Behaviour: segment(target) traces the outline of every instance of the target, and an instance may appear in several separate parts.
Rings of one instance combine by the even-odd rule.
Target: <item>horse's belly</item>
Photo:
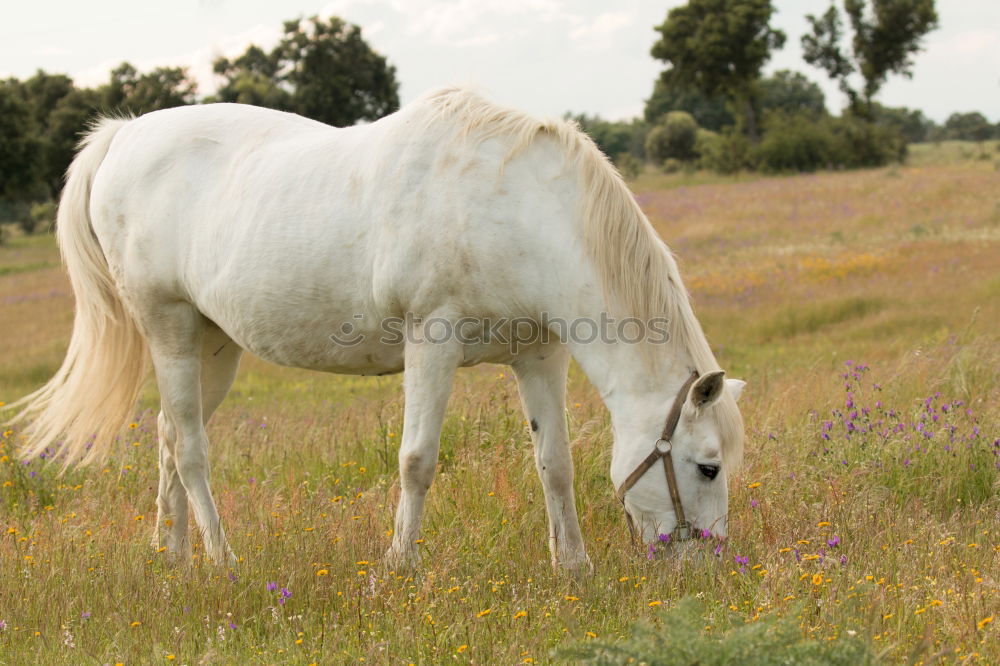
[[[383,375],[402,372],[404,358],[402,345],[388,345],[374,341],[364,341],[348,344],[332,339],[330,333],[321,330],[290,332],[283,335],[267,338],[251,335],[245,341],[237,340],[245,349],[267,361],[286,366],[342,374],[369,375]]]

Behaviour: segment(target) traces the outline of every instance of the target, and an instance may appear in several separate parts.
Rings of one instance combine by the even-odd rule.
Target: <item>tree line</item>
[[[913,77],[913,56],[920,51],[923,37],[937,26],[938,19],[933,0],[837,0],[821,15],[806,15],[809,31],[800,37],[805,61],[831,78],[849,101],[838,117],[828,113],[822,89],[801,73],[783,70],[765,78],[761,73],[772,52],[784,45],[788,36],[769,25],[774,11],[771,0],[692,0],[668,12],[650,54],[667,66],[655,82],[642,119],[612,123],[597,117],[575,117],[627,176],[638,171],[644,161],[660,165],[667,171],[699,167],[721,172],[744,170],[789,171],[876,166],[905,158],[908,143],[953,139],[982,142],[1000,136],[1000,123],[992,124],[979,112],[955,113],[939,126],[917,109],[884,107],[875,99],[890,75]]]
[[[0,82],[0,221],[16,221],[27,231],[51,226],[54,219],[54,205],[81,134],[98,115],[134,115],[201,102],[242,102],[296,113],[339,127],[365,120],[376,120],[400,107],[395,69],[362,39],[360,28],[335,17],[325,20],[315,18],[285,22],[282,40],[269,52],[253,44],[236,59],[219,58],[212,64],[222,83],[216,93],[199,100],[197,86],[185,68],[164,66],[142,74],[126,61],[112,71],[107,82],[94,88],[78,87],[68,76],[40,71],[23,81],[12,78]]]
[[[875,97],[890,75],[912,76],[913,60],[924,36],[938,24],[933,0],[834,0],[823,15],[806,17],[811,30],[801,37],[805,61],[830,76],[849,101],[839,116],[829,114],[821,88],[801,73],[785,70],[766,77],[761,73],[772,52],[786,43],[787,35],[769,25],[774,11],[771,0],[692,0],[668,11],[650,54],[666,66],[654,84],[642,118],[617,123],[586,115],[571,115],[627,176],[651,162],[668,170],[699,167],[722,172],[742,170],[793,171],[878,165],[903,158],[908,143],[946,139],[977,141],[1000,138],[1000,129],[978,112],[955,113],[939,126],[915,109],[884,107]],[[376,119],[396,110],[399,106],[397,70],[363,40],[360,28],[335,17],[324,19],[286,21],[281,41],[269,51],[252,44],[238,58],[217,58],[213,69],[222,82],[215,94],[199,99],[196,83],[184,68],[163,67],[142,73],[126,61],[112,71],[107,82],[94,88],[78,87],[68,76],[40,71],[30,78],[0,80],[0,221],[18,221],[26,231],[51,226],[63,178],[83,129],[99,114],[133,115],[200,102],[242,102],[292,112],[339,127]]]

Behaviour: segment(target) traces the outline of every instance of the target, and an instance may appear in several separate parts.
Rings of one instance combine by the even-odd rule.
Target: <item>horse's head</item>
[[[650,546],[702,535],[723,538],[727,536],[728,501],[727,472],[735,463],[742,446],[742,425],[735,402],[745,384],[742,380],[725,379],[722,371],[716,371],[700,376],[690,375],[666,406],[660,405],[658,416],[639,419],[643,425],[620,444],[628,459],[612,467],[619,496],[622,501],[634,536]],[[670,411],[664,426],[664,413],[669,407]],[[677,518],[682,513],[688,527]],[[651,405],[642,405],[643,410],[649,412]]]

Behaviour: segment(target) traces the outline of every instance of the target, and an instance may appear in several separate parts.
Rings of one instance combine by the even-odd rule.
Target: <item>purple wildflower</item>
[[[671,538],[670,534],[665,534],[661,533],[658,537],[659,541],[665,543],[669,543]]]
[[[710,538],[711,534],[710,530],[708,529],[702,529],[700,535],[702,539],[706,539]]]
[[[839,536],[835,535],[832,538],[827,540],[827,545],[830,547],[835,547],[839,545],[841,541]]]
[[[285,587],[281,587],[281,596],[278,603],[285,604],[286,600],[292,596],[292,593]]]
[[[229,627],[231,630],[235,630],[237,627],[237,625],[235,623],[231,622],[229,622]]]
[[[746,569],[746,565],[750,562],[748,556],[738,556],[738,555],[734,557],[736,563],[740,565],[740,572],[744,573]]]
[[[278,588],[277,587],[277,583],[275,582],[268,582],[266,586],[267,591],[273,591]]]
[[[750,505],[751,503],[751,508],[757,508],[758,504],[757,500],[753,499],[751,499]]]
[[[715,556],[720,556],[723,548],[723,543],[720,541],[716,547],[714,551]]]
[[[90,618],[91,617],[91,613],[89,611],[85,611],[81,613],[81,619],[86,620]]]

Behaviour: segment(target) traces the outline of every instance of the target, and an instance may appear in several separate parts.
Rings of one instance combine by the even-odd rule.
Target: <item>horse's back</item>
[[[376,326],[380,319],[410,312],[420,315],[443,311],[455,316],[532,315],[542,307],[549,276],[565,269],[556,264],[575,252],[565,226],[576,212],[572,204],[576,182],[555,142],[540,139],[508,161],[512,143],[502,135],[479,141],[465,137],[460,122],[439,116],[431,103],[419,103],[370,125],[338,129],[289,114],[238,105],[211,105],[158,112],[136,119],[121,131],[93,187],[94,229],[126,288],[144,299],[187,299],[246,348],[282,364],[345,370],[353,362],[373,364],[375,372],[394,369],[397,357],[381,362],[355,358],[357,350],[331,350],[328,335],[346,322],[357,325],[357,314]]]

